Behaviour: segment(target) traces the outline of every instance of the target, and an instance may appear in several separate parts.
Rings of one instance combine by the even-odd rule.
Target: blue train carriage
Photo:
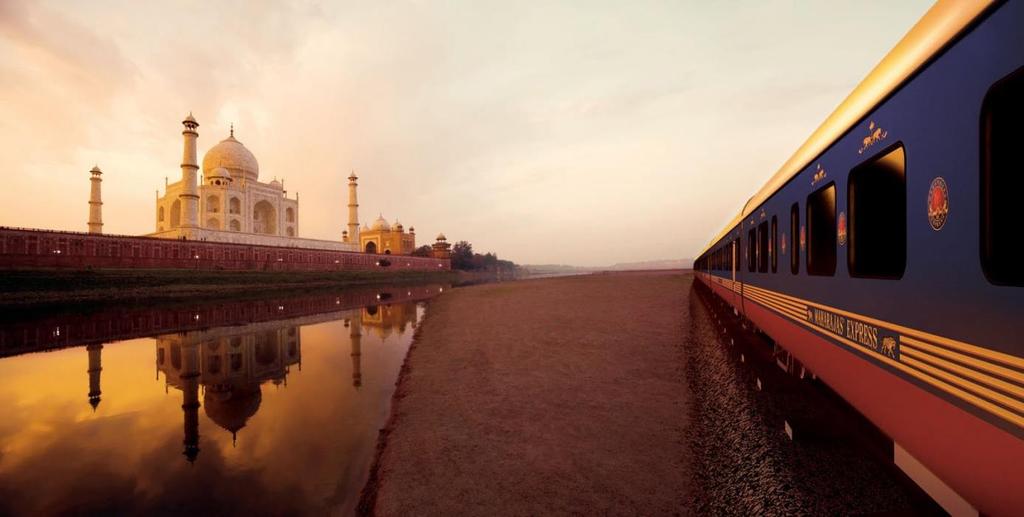
[[[894,441],[894,460],[949,510],[1009,516],[1024,510],[1024,260],[1018,250],[1024,230],[1024,138],[1024,2],[940,1],[930,10],[697,258],[697,277],[792,354],[884,431]]]

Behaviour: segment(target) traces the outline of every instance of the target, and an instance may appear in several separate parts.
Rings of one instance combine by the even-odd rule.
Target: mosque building
[[[400,255],[409,255],[415,248],[415,230],[411,226],[407,233],[401,223],[390,224],[381,216],[369,227],[360,228],[358,220],[357,178],[354,172],[349,177],[348,225],[340,241],[299,238],[299,196],[289,197],[282,180],[275,178],[267,183],[260,181],[258,163],[254,155],[235,137],[233,125],[227,137],[209,149],[203,158],[201,169],[197,158],[198,123],[191,113],[182,121],[184,146],[180,180],[166,184],[163,197],[157,192],[155,220],[155,231],[148,236],[162,238],[220,242]],[[90,204],[90,231],[101,233],[100,169],[93,168]]]
[[[415,228],[411,227],[407,233],[401,222],[397,221],[392,225],[380,215],[374,222],[372,227],[363,226],[359,234],[360,250],[371,253],[402,255],[409,255],[416,249],[415,238]]]

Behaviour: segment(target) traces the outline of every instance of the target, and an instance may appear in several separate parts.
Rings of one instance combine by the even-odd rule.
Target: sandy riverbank
[[[390,422],[384,431],[379,459],[364,495],[362,510],[382,515],[606,513],[671,514],[685,507],[691,487],[691,461],[684,437],[689,404],[681,344],[685,338],[690,275],[674,272],[594,275],[487,285],[458,290],[433,301],[401,375]]]

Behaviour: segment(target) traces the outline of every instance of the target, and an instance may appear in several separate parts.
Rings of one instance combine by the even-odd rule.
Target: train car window
[[[763,222],[758,227],[758,271],[765,274],[768,270],[768,249],[769,243],[768,226],[768,222]]]
[[[748,233],[747,257],[748,265],[748,270],[753,273],[756,269],[756,229],[751,229]]]
[[[863,277],[897,279],[902,277],[906,266],[906,242],[907,236],[906,203],[905,152],[902,143],[898,143],[851,170],[848,182],[848,231],[849,239],[847,255],[849,269],[851,277]]]
[[[799,273],[799,263],[800,249],[799,244],[800,222],[799,207],[798,203],[794,203],[791,207],[790,244],[789,243],[790,253],[790,259],[791,273],[795,275]]]
[[[806,240],[806,255],[805,259],[808,274],[818,276],[833,276],[836,268],[836,208],[835,183],[830,184],[814,192],[807,197],[806,216],[807,221]]]
[[[777,216],[773,215],[771,219],[771,231],[769,245],[769,253],[771,264],[771,272],[776,274],[778,262],[777,258],[778,240],[778,233]]]
[[[1020,68],[991,87],[982,104],[981,129],[981,255],[983,271],[990,282],[1001,285],[1024,286],[1024,269],[1021,265],[1019,247],[1019,197],[1024,188],[1024,152],[1021,148],[1020,136],[1024,130],[1024,68]]]

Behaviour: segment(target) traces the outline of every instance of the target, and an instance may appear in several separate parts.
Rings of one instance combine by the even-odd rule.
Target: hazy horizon
[[[70,2],[13,0],[0,3],[0,92],[6,115],[0,122],[6,189],[0,189],[0,225],[85,231],[90,167],[102,167],[105,233],[142,234],[154,231],[154,192],[180,176],[182,118],[191,111],[199,123],[199,157],[228,134],[228,125],[259,160],[261,181],[282,177],[290,196],[300,192],[300,236],[338,240],[347,221],[345,177],[353,170],[360,176],[360,222],[371,222],[378,214],[416,227],[420,244],[429,243],[438,232],[519,263],[600,266],[626,262],[692,258],[926,11],[930,2],[762,2],[745,4],[690,2],[581,3],[419,2],[347,4],[182,1],[146,4],[124,1]]]

